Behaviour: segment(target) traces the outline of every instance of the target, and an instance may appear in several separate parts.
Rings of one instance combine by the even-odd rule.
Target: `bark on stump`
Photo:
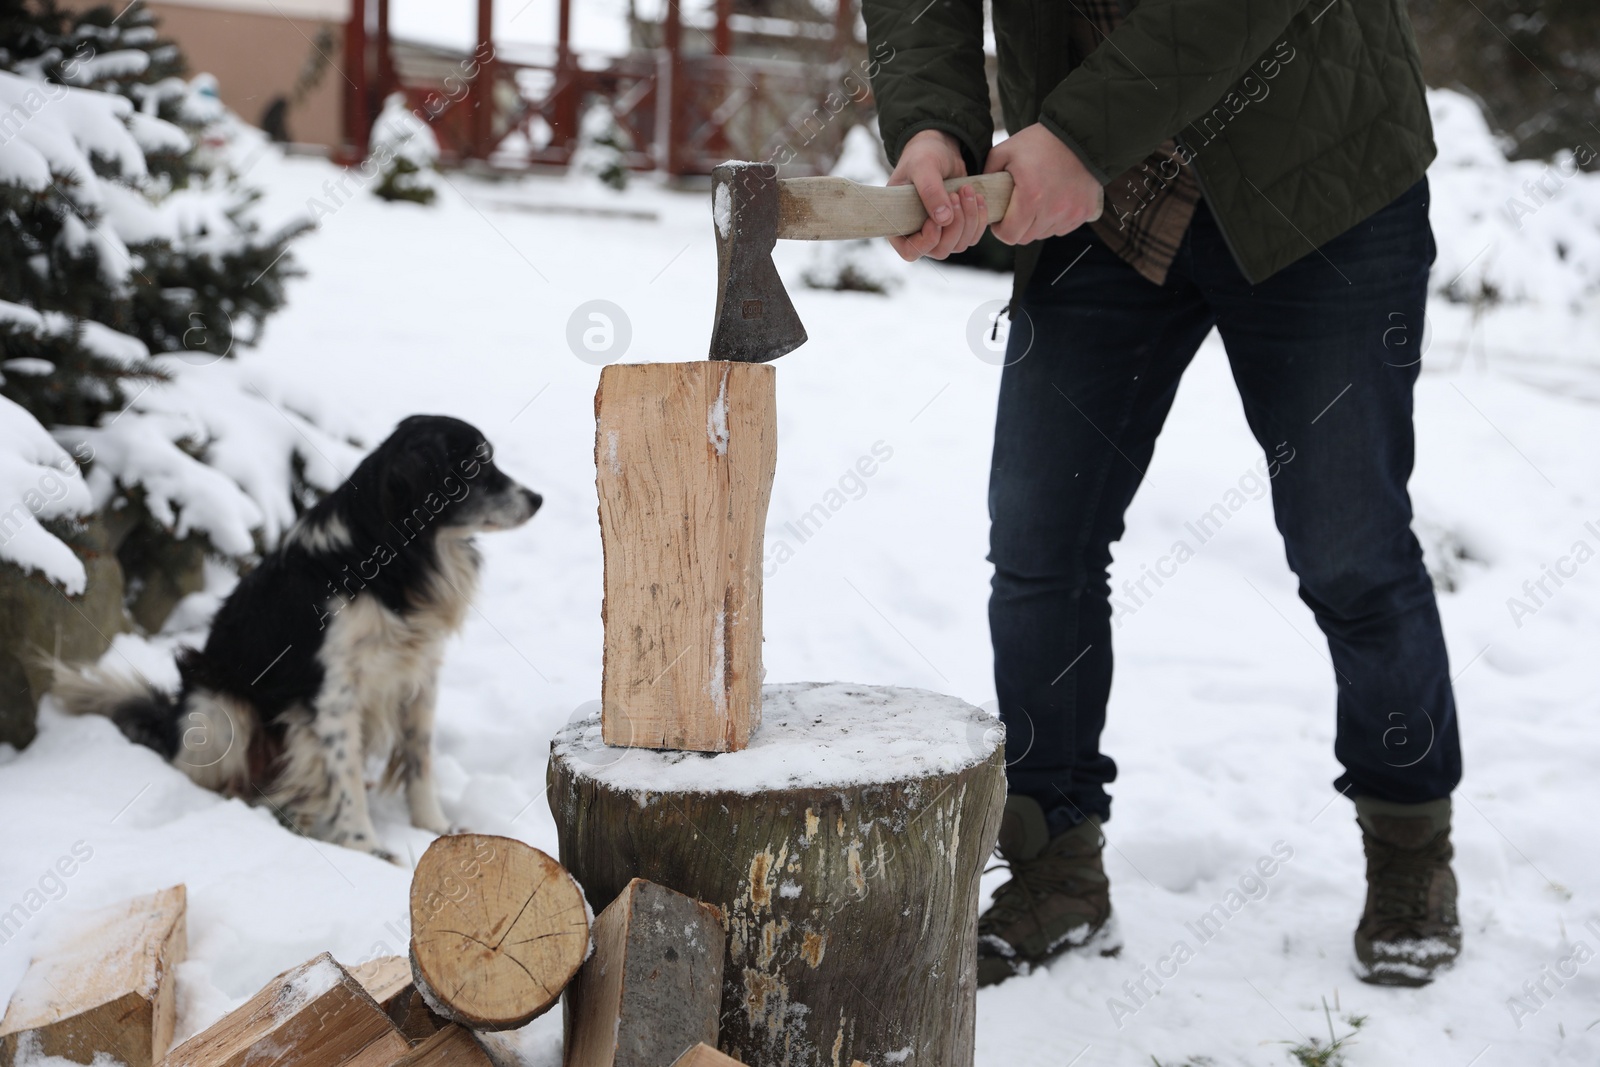
[[[871,1067],[970,1067],[973,1058],[978,880],[996,839],[1005,792],[1002,729],[994,718],[954,698],[915,690],[809,683],[765,687],[763,725],[745,751],[715,755],[606,747],[598,720],[576,722],[554,738],[548,776],[562,862],[584,888],[593,908],[605,908],[637,876],[722,908],[728,935],[722,994],[721,1049],[748,1064],[821,1067],[861,1060]]]

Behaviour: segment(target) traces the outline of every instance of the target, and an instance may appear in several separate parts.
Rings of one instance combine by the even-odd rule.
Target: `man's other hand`
[[[910,184],[915,186],[928,216],[921,230],[906,236],[888,238],[892,246],[905,261],[914,261],[923,256],[941,260],[974,244],[987,226],[986,200],[969,185],[953,195],[943,188],[944,179],[966,176],[965,163],[956,139],[943,131],[923,130],[914,135],[906,144],[898,164],[888,181],[889,186]]]
[[[1087,171],[1074,152],[1044,126],[1035,123],[1007,138],[989,152],[985,173],[1011,172],[1015,189],[1004,217],[994,227],[995,236],[1008,245],[1018,245],[1069,233],[1098,213],[1104,192],[1096,179]]]

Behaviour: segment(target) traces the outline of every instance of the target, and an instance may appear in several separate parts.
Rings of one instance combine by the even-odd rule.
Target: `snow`
[[[731,193],[729,187],[726,183],[718,183],[713,193],[713,217],[717,234],[726,241],[731,229],[732,221]]]
[[[439,160],[440,149],[432,129],[408,107],[403,93],[393,93],[386,99],[381,113],[374,122],[370,139],[373,154],[396,159],[406,159],[422,170],[431,167]]]
[[[234,557],[248,557],[262,543],[273,543],[295,519],[294,469],[321,490],[337,486],[359,456],[330,404],[242,353],[227,361],[198,350],[153,358],[143,342],[102,324],[0,301],[0,321],[39,335],[72,336],[97,358],[121,368],[157,367],[168,379],[127,389],[127,407],[104,416],[99,427],[56,427],[55,438],[79,455],[96,457],[87,482],[96,508],[139,488],[152,515],[179,536],[202,533],[214,549]],[[204,74],[187,83],[172,79],[147,88],[146,105],[170,98],[215,121],[206,138],[225,165],[181,190],[167,192],[147,179],[144,150],[185,151],[190,141],[180,128],[137,110],[121,96],[38,82],[0,71],[0,111],[13,104],[17,127],[0,148],[0,178],[43,190],[53,181],[80,209],[63,217],[62,241],[72,252],[94,252],[107,286],[121,289],[138,266],[128,247],[159,240],[217,260],[251,240],[268,241],[276,226],[251,239],[232,216],[244,196],[222,179],[227,170],[244,170],[265,149],[263,135],[215,109],[215,80]],[[38,479],[26,472],[32,458],[7,456],[0,463],[19,470],[0,492],[0,511],[17,516],[20,532],[0,555],[41,570],[72,589],[82,584],[82,569],[64,544],[21,511],[18,496]],[[94,161],[112,165],[112,175],[96,174]],[[190,317],[197,331],[222,327]],[[10,374],[29,374],[29,366],[11,363]],[[411,151],[433,135],[410,139]],[[174,299],[185,299],[183,290],[167,290]]]
[[[59,584],[67,593],[82,593],[87,579],[84,567],[68,547],[43,527],[41,520],[68,519],[85,515],[92,507],[91,497],[75,461],[23,407],[0,395],[0,559],[40,573]]]
[[[764,686],[761,725],[743,751],[715,754],[613,748],[603,744],[598,714],[570,724],[554,737],[554,751],[571,760],[581,773],[604,785],[635,793],[646,804],[651,794],[726,792],[753,794],[765,789],[839,788],[958,772],[989,757],[1005,735],[995,717],[954,697],[925,690],[864,686],[848,683],[793,683]]]
[[[1298,600],[1267,501],[1250,503],[1116,630],[1118,663],[1105,744],[1121,765],[1106,861],[1124,947],[1117,958],[1072,956],[978,995],[977,1067],[1127,1067],[1200,1062],[1258,1067],[1286,1063],[1288,1045],[1327,1032],[1322,1007],[1369,1018],[1347,1053],[1352,1066],[1592,1064],[1600,1057],[1600,870],[1585,817],[1600,805],[1594,648],[1600,647],[1600,567],[1574,545],[1600,546],[1600,478],[1593,445],[1600,431],[1600,305],[1588,267],[1599,248],[1594,177],[1569,178],[1519,229],[1503,209],[1543,167],[1499,160],[1459,96],[1432,94],[1442,156],[1431,172],[1439,256],[1416,410],[1419,454],[1412,489],[1431,568],[1454,586],[1439,596],[1462,715],[1466,777],[1456,799],[1455,838],[1467,951],[1457,968],[1424,991],[1377,989],[1355,981],[1350,937],[1363,900],[1362,854],[1350,804],[1333,793],[1334,685],[1312,617]],[[443,667],[437,746],[443,806],[451,821],[557,851],[543,777],[550,738],[591,715],[599,687],[601,562],[594,490],[596,369],[566,347],[566,319],[585,300],[610,299],[632,320],[631,360],[693,360],[706,350],[715,298],[715,237],[705,193],[671,192],[641,178],[622,196],[657,221],[534,213],[496,205],[617,206],[618,193],[554,178],[488,183],[451,172],[428,212],[357,196],[295,247],[307,270],[257,352],[182,373],[172,388],[237,393],[222,376],[258,383],[271,403],[227,435],[236,406],[212,416],[239,471],[257,433],[296,437],[301,412],[375,443],[405,414],[432,410],[471,419],[494,441],[498,463],[547,499],[532,524],[483,538],[484,590]],[[933,690],[982,706],[994,696],[988,642],[985,488],[998,370],[966,346],[967,320],[1009,290],[1004,276],[918,263],[892,297],[807,290],[797,283],[809,250],[780,241],[775,260],[812,340],[778,362],[779,456],[767,537],[794,550],[766,571],[764,661],[772,684],[819,678]],[[0,998],[10,992],[37,938],[70,907],[101,905],[184,881],[190,890],[190,961],[179,969],[180,1037],[207,1024],[280,972],[326,950],[346,964],[405,950],[408,872],[280,829],[269,813],[205,793],[101,721],[73,721],[47,711],[33,746],[0,756],[0,913],[25,900],[26,921],[0,948]],[[1174,534],[1260,460],[1215,337],[1187,374],[1115,555],[1114,588],[1169,550]],[[336,168],[266,152],[248,176],[265,187],[268,228],[304,213]],[[160,676],[227,587],[222,576],[155,639],[119,638],[106,664]],[[801,541],[787,534],[879,441],[893,453]],[[559,1064],[560,1014],[550,1013],[496,1048],[537,1067]],[[411,862],[432,838],[407,826],[403,800],[380,797],[375,814],[386,847]],[[59,900],[26,896],[77,840],[94,848]],[[1441,295],[1461,271],[1462,299],[1484,279],[1521,302],[1455,303]],[[1114,1019],[1107,1000],[1158,980],[1133,1015]],[[1203,944],[1187,928],[1218,905],[1231,917]],[[43,460],[22,470],[41,472],[60,451],[33,434]],[[329,454],[328,469],[348,469],[349,451]],[[1173,971],[1178,939],[1193,952]]]
[[[727,386],[728,376],[725,372],[719,384],[719,391],[708,411],[707,420],[707,432],[708,442],[720,457],[726,455],[729,442],[729,435],[727,397]]]

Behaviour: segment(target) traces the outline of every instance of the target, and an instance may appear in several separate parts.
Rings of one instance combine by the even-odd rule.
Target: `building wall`
[[[270,6],[224,1],[204,5],[178,0],[155,0],[149,4],[163,35],[177,42],[185,56],[191,73],[208,72],[216,77],[222,101],[249,123],[261,124],[266,109],[277,96],[290,97],[303,70],[318,55],[313,43],[325,28],[332,34],[319,82],[287,114],[286,126],[292,141],[336,148],[342,139],[341,115],[344,81],[342,73],[343,4],[281,3],[282,15]]]

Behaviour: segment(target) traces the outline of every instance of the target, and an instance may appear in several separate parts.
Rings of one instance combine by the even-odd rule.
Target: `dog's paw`
[[[470,827],[452,823],[445,832],[448,835],[457,835],[474,833],[475,831]]]
[[[369,854],[376,858],[387,862],[402,868],[406,866],[397,855],[384,848],[376,847],[369,851]]]
[[[434,818],[421,818],[414,816],[411,821],[413,827],[439,835],[446,835],[461,832],[446,818],[441,814]]]

